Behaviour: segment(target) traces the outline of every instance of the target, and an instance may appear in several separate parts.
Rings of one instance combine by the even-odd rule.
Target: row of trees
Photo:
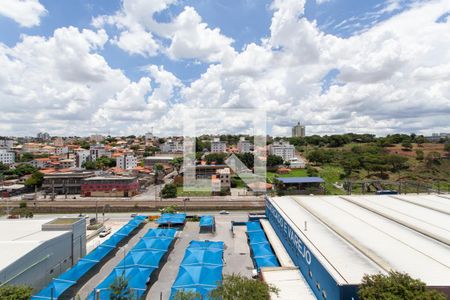
[[[98,170],[111,168],[116,166],[116,160],[105,156],[103,156],[93,161],[87,161],[81,166],[89,170]]]

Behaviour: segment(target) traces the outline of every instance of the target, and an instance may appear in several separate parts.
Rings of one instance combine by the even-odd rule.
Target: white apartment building
[[[127,170],[137,167],[137,161],[134,155],[128,154],[124,154],[122,155],[117,157],[116,162],[116,166],[119,168]]]
[[[10,149],[14,146],[14,142],[13,140],[5,139],[1,139],[0,142],[0,147],[2,148],[6,148],[8,150],[12,150]]]
[[[224,169],[219,169],[216,171],[218,179],[220,179],[220,183],[221,189],[229,190],[231,187],[230,168],[222,168]]]
[[[59,161],[60,165],[60,167],[64,169],[69,168],[74,168],[75,166],[76,161],[73,159],[64,159]]]
[[[226,143],[222,141],[221,142],[219,138],[214,138],[214,139],[211,143],[211,152],[214,153],[219,153],[226,152]]]
[[[295,147],[288,142],[282,141],[278,142],[274,142],[271,146],[270,144],[270,154],[282,157],[284,161],[288,161],[294,158],[295,156]]]
[[[54,151],[55,155],[63,155],[68,153],[69,151],[68,147],[66,146],[56,146]]]
[[[239,153],[247,153],[251,152],[251,149],[252,145],[249,140],[245,140],[245,137],[241,137],[239,142],[238,142],[237,146]]]
[[[169,153],[183,152],[183,143],[178,141],[175,141],[171,139],[169,139],[163,144],[162,144],[160,148],[162,152]]]
[[[89,160],[90,154],[90,150],[84,150],[84,149],[76,152],[75,157],[75,165],[77,168],[81,168],[84,163]]]
[[[6,149],[0,149],[0,162],[6,165],[10,165],[15,163],[15,153]]]
[[[96,142],[96,143],[100,143],[104,139],[103,135],[95,134],[90,136],[90,140]]]
[[[105,156],[110,158],[111,156],[111,151],[105,149],[105,146],[101,144],[97,144],[99,145],[92,145],[90,148],[90,158],[93,162],[94,161],[98,158]]]

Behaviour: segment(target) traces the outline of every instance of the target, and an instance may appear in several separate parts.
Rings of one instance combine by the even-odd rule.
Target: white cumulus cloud
[[[44,6],[37,0],[2,0],[0,3],[0,15],[7,17],[12,19],[19,24],[24,27],[31,27],[36,26],[40,24],[40,20],[47,12]]]

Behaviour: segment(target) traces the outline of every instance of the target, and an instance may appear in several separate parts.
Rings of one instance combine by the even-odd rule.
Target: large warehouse
[[[450,295],[450,197],[443,195],[377,195],[361,196],[291,196],[266,198],[266,216],[294,262],[298,266],[317,299],[357,299],[357,288],[365,274],[386,273],[391,270],[405,272],[424,281],[427,285]]]
[[[26,284],[38,290],[48,283],[50,280],[66,270],[70,267],[86,254],[86,224],[84,218],[58,218],[53,220],[10,220],[0,221],[0,286],[5,285],[19,285]]]

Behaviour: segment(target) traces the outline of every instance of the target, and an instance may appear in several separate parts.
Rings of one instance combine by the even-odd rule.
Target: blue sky
[[[0,110],[0,131],[12,134],[26,135],[28,127],[60,134],[85,134],[111,132],[139,134],[143,127],[159,127],[162,133],[180,133],[179,117],[184,109],[203,107],[261,109],[268,111],[269,132],[280,135],[289,134],[289,126],[300,121],[308,126],[308,133],[367,132],[383,135],[394,132],[425,133],[450,131],[448,121],[450,109],[450,54],[445,50],[450,48],[450,3],[444,0],[146,0],[2,0],[0,6],[0,60],[5,70],[0,76]],[[223,128],[242,132],[248,125],[235,119],[233,124],[224,124]]]

